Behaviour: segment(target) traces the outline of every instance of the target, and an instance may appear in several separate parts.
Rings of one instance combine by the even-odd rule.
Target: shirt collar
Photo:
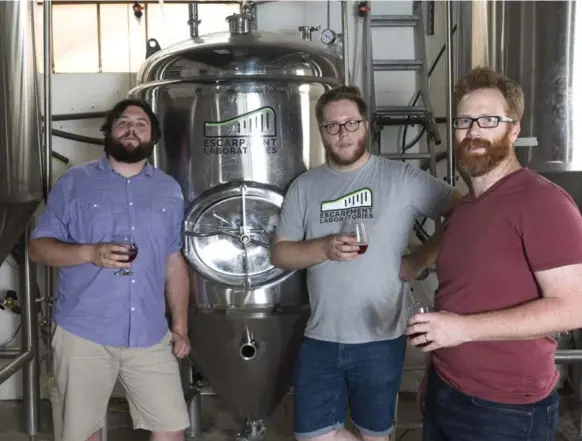
[[[113,172],[115,173],[107,156],[107,154],[103,154],[100,158],[97,163],[97,167],[99,170]],[[146,161],[145,167],[138,175],[143,173],[147,176],[151,177],[153,175],[154,169],[148,161]]]

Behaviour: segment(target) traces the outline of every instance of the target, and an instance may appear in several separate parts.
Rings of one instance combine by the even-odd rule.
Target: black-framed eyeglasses
[[[500,122],[512,123],[516,122],[512,119],[507,117],[497,116],[481,116],[476,118],[466,117],[453,118],[453,129],[470,129],[475,121],[480,128],[494,128],[498,126]]]
[[[338,123],[330,123],[322,125],[330,135],[334,135],[339,134],[343,126],[347,132],[354,132],[358,130],[360,125],[364,120],[349,120],[342,124]]]

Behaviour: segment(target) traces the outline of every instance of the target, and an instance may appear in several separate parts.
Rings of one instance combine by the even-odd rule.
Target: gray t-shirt
[[[292,182],[285,197],[276,232],[283,239],[295,241],[308,240],[339,233],[346,218],[363,222],[367,231],[369,246],[367,252],[351,261],[324,261],[307,269],[307,282],[312,312],[304,335],[315,339],[350,344],[392,339],[403,335],[408,317],[409,298],[408,285],[399,278],[401,257],[406,248],[414,219],[424,216],[435,218],[445,213],[452,188],[416,166],[372,155],[370,160],[358,170],[343,172],[334,171],[326,164],[303,173]]]

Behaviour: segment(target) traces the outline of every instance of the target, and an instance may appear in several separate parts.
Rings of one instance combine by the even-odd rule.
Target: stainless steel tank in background
[[[17,0],[13,1],[0,1],[0,236],[0,264],[2,263],[19,239],[42,198],[41,153],[41,117],[38,86],[34,32],[34,11],[35,3],[28,0]]]
[[[535,170],[568,191],[578,205],[582,208],[582,124],[578,117],[582,116],[582,11],[576,1],[514,1],[472,0],[457,3],[456,74],[463,75],[472,68],[481,65],[489,66],[508,75],[522,86],[525,96],[525,110],[521,126],[520,138],[537,138],[537,146],[516,148],[521,163]],[[577,391],[578,397],[582,401],[582,365],[578,363],[560,369],[563,376],[568,372],[569,381]],[[582,340],[577,330],[574,340],[578,349],[582,348]],[[570,340],[560,339],[560,348],[568,347]]]
[[[192,347],[191,360],[229,409],[239,418],[254,421],[267,418],[289,390],[292,369],[310,310],[303,272],[284,271],[271,266],[269,254],[269,238],[279,214],[285,191],[292,180],[307,169],[322,164],[325,159],[314,110],[316,101],[326,89],[342,84],[341,59],[310,42],[284,35],[251,31],[251,16],[245,13],[230,16],[230,32],[196,37],[156,53],[147,59],[138,75],[138,85],[129,95],[142,98],[151,103],[163,126],[163,135],[154,153],[156,165],[177,179],[181,186],[186,202],[184,253],[191,269],[191,304],[189,330]]]
[[[582,205],[582,125],[575,120],[582,115],[582,11],[575,1],[474,1],[458,2],[458,26],[456,62],[457,75],[463,75],[476,65],[486,65],[503,72],[522,86],[525,96],[525,111],[521,125],[520,137],[527,138],[536,137],[539,145],[532,147],[518,147],[517,151],[521,162],[562,186]]]

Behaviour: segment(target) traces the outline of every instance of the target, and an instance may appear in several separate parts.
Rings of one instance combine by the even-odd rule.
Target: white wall
[[[53,114],[85,112],[106,110],[117,101],[123,98],[134,82],[134,74],[58,74],[53,76]],[[321,25],[321,31],[327,27],[327,3],[323,1],[285,1],[276,3],[268,3],[258,6],[258,30],[284,32],[298,35],[297,26],[308,25]],[[383,105],[406,105],[416,91],[413,72],[376,74],[377,103]],[[380,59],[399,58],[413,58],[413,35],[410,29],[398,28],[394,29],[375,29],[373,48],[375,57]],[[89,145],[53,137],[53,150],[69,157],[73,166],[99,157],[102,151],[99,146]],[[444,73],[444,59],[432,77],[431,85],[433,105],[437,116],[445,116]],[[444,43],[443,2],[435,2],[437,13],[435,28],[435,35],[427,38],[428,58],[431,63]],[[99,128],[101,120],[54,122],[53,128],[94,137],[100,137]],[[412,1],[376,1],[371,4],[374,14],[410,14],[412,10]],[[7,289],[18,289],[17,272],[14,268],[14,263],[9,260],[0,267],[0,299]],[[5,311],[0,311],[0,345],[12,335],[19,322],[19,317]],[[351,66],[356,52],[353,39],[358,34],[358,51],[362,48],[361,21],[357,24],[355,13],[356,2],[352,2],[349,26]],[[17,399],[21,397],[20,373],[0,386],[0,399]],[[341,34],[340,3],[335,1],[330,6],[330,27]],[[384,152],[396,152],[396,129],[388,130],[383,140]],[[65,169],[59,161],[53,160],[53,179],[57,179]],[[362,86],[361,61],[355,70],[355,83]],[[436,284],[433,276],[424,289],[429,297]],[[439,167],[439,174],[442,178],[447,173],[443,162]],[[405,382],[403,389],[413,389],[416,382]],[[313,40],[319,42],[320,32],[314,32]],[[17,338],[14,346],[18,346],[21,338]],[[415,132],[411,132],[408,139],[412,139]],[[45,375],[41,384],[46,385]]]

